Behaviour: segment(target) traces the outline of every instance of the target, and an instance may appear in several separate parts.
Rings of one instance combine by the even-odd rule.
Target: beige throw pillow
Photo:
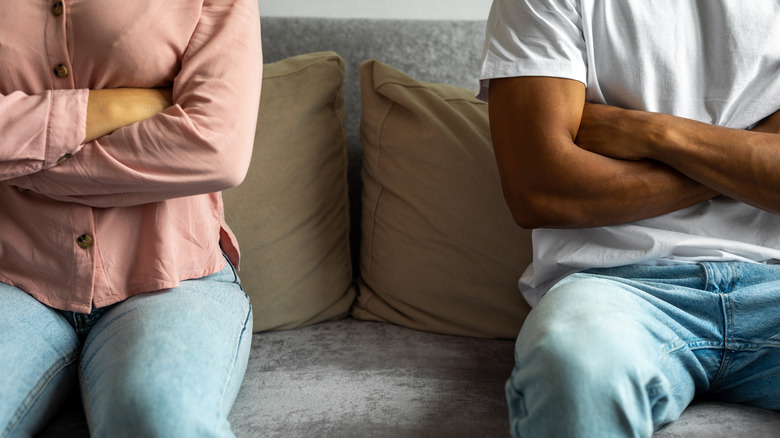
[[[517,287],[517,281],[530,260],[530,233],[515,224],[503,197],[489,133],[487,105],[474,97],[474,92],[453,86],[420,82],[378,61],[368,61],[361,66],[362,119],[361,136],[364,150],[362,240],[360,261],[361,275],[358,300],[352,311],[354,318],[390,322],[417,329],[442,333],[483,337],[514,338],[529,310]]]
[[[226,220],[237,236],[242,253],[240,276],[245,290],[252,300],[255,331],[292,328],[346,316],[355,296],[351,283],[352,278],[348,240],[349,226],[346,173],[347,167],[343,92],[344,62],[336,53],[326,52],[298,56],[264,66],[263,85],[251,168],[243,184],[224,193]]]

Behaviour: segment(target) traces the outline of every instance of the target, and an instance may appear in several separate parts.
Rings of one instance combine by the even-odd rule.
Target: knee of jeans
[[[152,397],[141,392],[131,390],[114,396],[110,403],[105,403],[98,408],[90,407],[90,420],[91,437],[142,437],[209,436],[226,436],[224,429],[229,432],[229,426],[224,419],[219,418],[215,411],[197,399],[178,397],[173,391],[156,394]]]
[[[527,378],[543,379],[551,385],[560,385],[560,391],[575,391],[579,390],[590,392],[596,389],[610,389],[622,380],[634,380],[640,377],[642,364],[654,361],[645,357],[641,348],[636,347],[642,343],[643,334],[632,331],[630,324],[621,324],[618,318],[607,315],[594,315],[567,319],[551,324],[543,330],[536,333],[528,339],[518,338],[517,360],[523,371],[536,376]]]

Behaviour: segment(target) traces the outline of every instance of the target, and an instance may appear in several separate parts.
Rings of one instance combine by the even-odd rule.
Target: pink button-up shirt
[[[4,0],[0,6],[0,281],[20,288],[51,307],[81,312],[116,303],[132,295],[176,286],[182,280],[205,276],[224,268],[223,250],[235,265],[239,257],[237,243],[224,220],[220,191],[241,182],[250,162],[260,91],[262,62],[258,0]],[[174,105],[152,118],[120,129],[84,145],[88,89],[172,87]]]

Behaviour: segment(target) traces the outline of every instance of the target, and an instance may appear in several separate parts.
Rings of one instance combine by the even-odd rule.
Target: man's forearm
[[[543,77],[521,77],[490,81],[490,117],[493,142],[506,200],[518,224],[527,228],[581,228],[619,224],[661,215],[690,206],[718,195],[718,193],[664,164],[651,160],[626,161],[580,147],[573,140],[581,135],[604,133],[603,129],[593,124],[601,118],[595,113],[599,108],[583,107],[585,91],[583,84],[575,81]]]
[[[747,131],[713,126],[685,119],[671,118],[670,127],[663,138],[648,152],[648,158],[664,162],[703,184],[728,196],[776,214],[780,212],[780,135]]]
[[[725,128],[665,114],[623,110],[618,108],[599,105],[590,105],[591,114],[600,117],[603,125],[600,139],[595,139],[595,132],[585,133],[578,139],[578,144],[591,151],[619,159],[650,159],[665,163],[696,181],[720,193],[774,213],[780,212],[780,175],[777,171],[780,166],[780,135],[772,133],[777,117],[772,117],[753,131]]]

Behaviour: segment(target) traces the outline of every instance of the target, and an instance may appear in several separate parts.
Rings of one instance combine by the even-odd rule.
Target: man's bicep
[[[500,167],[510,169],[514,166],[528,164],[522,158],[547,152],[555,153],[555,149],[573,147],[581,119],[584,105],[585,87],[582,83],[573,80],[547,77],[515,77],[490,80],[489,93],[489,114],[492,137]]]
[[[567,129],[573,141],[582,115],[585,96],[585,86],[581,82],[568,79],[550,77],[530,76],[491,79],[489,85],[490,114],[491,130],[495,126],[502,129],[507,128],[511,130],[513,126],[526,125],[532,132],[535,128],[542,128],[537,123],[548,124],[547,128],[558,129]]]
[[[489,86],[489,114],[492,139],[505,197],[518,223],[524,222],[517,214],[527,211],[537,197],[543,197],[546,191],[552,189],[548,184],[566,177],[563,159],[578,147],[574,143],[582,116],[585,96],[585,86],[579,81],[548,77],[514,77],[491,80]]]

